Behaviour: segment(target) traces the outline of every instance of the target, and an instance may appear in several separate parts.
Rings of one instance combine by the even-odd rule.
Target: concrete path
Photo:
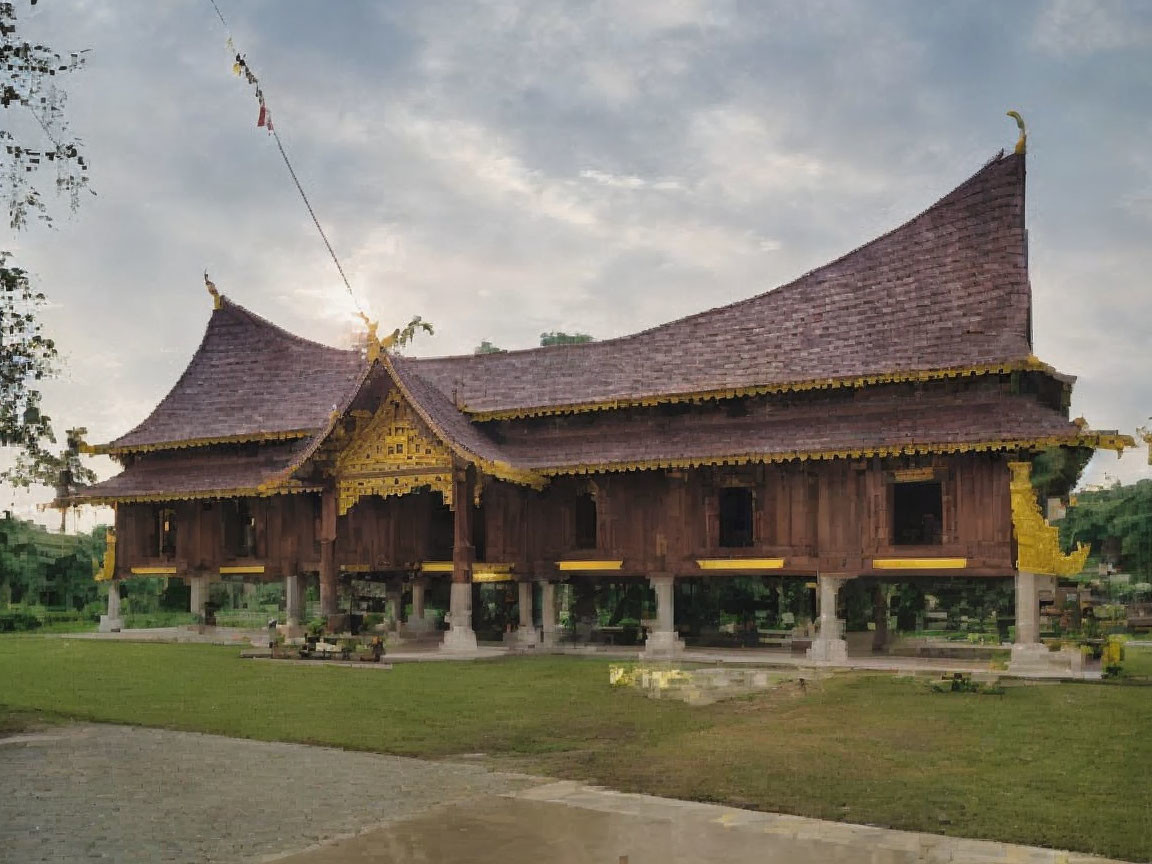
[[[118,726],[74,725],[0,739],[0,860],[3,864],[109,862],[356,864],[403,862],[473,862],[477,864],[594,864],[692,862],[792,864],[902,864],[948,862],[979,864],[1105,864],[1105,859],[1032,848],[867,827],[628,794],[484,769],[481,765],[400,758],[314,747]]]
[[[403,862],[468,862],[472,864],[695,864],[702,861],[729,864],[961,864],[1109,864],[1108,859],[1053,850],[838,823],[608,791],[565,781],[450,805],[297,855],[276,859],[278,864],[399,864]]]

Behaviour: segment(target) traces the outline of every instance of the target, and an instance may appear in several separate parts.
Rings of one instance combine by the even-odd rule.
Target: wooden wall
[[[548,575],[560,559],[623,559],[622,573],[638,575],[659,572],[699,575],[695,559],[714,557],[783,557],[786,572],[869,571],[872,557],[964,557],[970,562],[966,574],[1007,575],[1013,570],[1008,456],[976,453],[930,459],[827,461],[669,471],[653,471],[557,478],[541,492],[486,478],[475,520],[484,561],[515,564],[518,573]],[[175,565],[180,573],[205,572],[250,561],[264,564],[268,579],[295,569],[316,570],[318,562],[319,495],[301,494],[247,499],[255,522],[255,550],[250,559],[236,559],[225,546],[224,502],[204,501],[121,505],[117,510],[118,568],[122,576],[133,566]],[[425,560],[451,560],[452,515],[435,492],[424,492],[392,498],[365,498],[337,521],[337,563],[377,571],[408,570]],[[943,492],[941,544],[920,547],[898,546],[892,543],[892,497],[895,478],[910,468],[931,469]],[[720,549],[719,496],[725,486],[744,486],[753,492],[754,545],[741,549]],[[597,513],[597,548],[575,550],[574,499],[587,493],[595,496]],[[175,556],[159,556],[158,512],[165,507],[174,510],[177,528]]]

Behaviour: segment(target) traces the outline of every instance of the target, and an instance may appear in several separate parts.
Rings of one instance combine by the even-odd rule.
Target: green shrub
[[[0,632],[19,632],[33,630],[40,628],[42,623],[38,616],[26,610],[14,608],[0,613]]]

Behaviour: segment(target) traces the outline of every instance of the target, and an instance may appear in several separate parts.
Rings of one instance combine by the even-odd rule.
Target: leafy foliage
[[[498,353],[506,353],[506,350],[495,345],[485,338],[474,350],[473,354],[480,355]]]
[[[80,192],[88,188],[88,163],[84,155],[82,142],[69,134],[65,115],[66,93],[58,84],[60,76],[84,67],[84,52],[73,52],[66,57],[43,45],[34,45],[21,39],[17,32],[16,3],[0,2],[0,108],[24,108],[47,139],[46,143],[18,139],[15,133],[0,129],[0,141],[4,142],[3,184],[8,206],[11,227],[18,230],[26,227],[29,215],[35,212],[42,221],[51,223],[52,219],[39,188],[33,182],[34,174],[48,166],[56,167],[56,193],[67,195],[73,212],[79,205]]]
[[[551,331],[540,334],[540,347],[547,347],[555,345],[582,344],[595,341],[591,335],[580,333],[570,334],[560,331]]]
[[[1093,449],[1088,447],[1050,447],[1037,455],[1032,465],[1032,484],[1042,502],[1049,497],[1066,498],[1075,486],[1093,454]]]
[[[30,215],[35,214],[41,222],[51,224],[52,218],[37,182],[39,172],[49,165],[56,168],[56,193],[67,195],[72,212],[78,207],[80,192],[88,187],[88,165],[80,140],[70,135],[65,116],[66,92],[58,85],[62,76],[84,66],[83,52],[62,55],[43,45],[32,44],[19,37],[15,3],[0,1],[0,108],[16,110],[0,136],[4,149],[0,157],[0,179],[9,214],[10,226],[15,230],[26,229]],[[58,356],[54,342],[43,334],[38,315],[45,302],[45,295],[33,288],[25,270],[10,265],[8,252],[0,252],[0,445],[19,450],[19,463],[3,478],[20,484],[55,483],[69,470],[76,481],[85,476],[75,454],[52,457],[44,445],[55,441],[49,418],[41,413],[39,382],[53,373]],[[13,131],[26,118],[33,138]]]
[[[36,523],[12,518],[8,514],[0,522],[0,608],[16,603],[28,606],[47,606],[80,609],[97,599],[98,585],[92,579],[95,562],[103,558],[106,528],[100,525],[89,534],[68,536],[50,533]]]
[[[1113,551],[1120,557],[1117,562],[1122,569],[1147,581],[1152,577],[1152,480],[1142,480],[1134,484],[1080,493],[1077,497],[1075,506],[1069,508],[1060,526],[1062,543],[1085,542],[1091,544],[1094,556]]]

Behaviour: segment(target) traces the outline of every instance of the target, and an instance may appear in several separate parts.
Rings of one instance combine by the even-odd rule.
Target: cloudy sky
[[[768,290],[899,224],[957,185],[1017,136],[1006,109],[1019,109],[1029,124],[1029,228],[1037,355],[1078,378],[1072,410],[1098,427],[1132,431],[1152,413],[1152,290],[1152,3],[1052,0],[1021,2],[629,0],[511,2],[218,0],[238,45],[262,80],[281,136],[361,300],[385,330],[419,313],[436,324],[436,336],[418,341],[414,354],[467,353],[484,338],[507,348],[531,347],[544,329],[580,330],[604,339]],[[106,441],[138,423],[173,385],[201,338],[211,307],[201,279],[206,267],[224,294],[303,336],[346,345],[357,327],[352,306],[269,137],[257,127],[252,91],[231,72],[224,32],[208,0],[41,0],[25,34],[61,50],[90,49],[88,66],[69,83],[71,127],[87,143],[95,196],[53,230],[35,228],[7,242],[53,300],[45,321],[67,355],[62,376],[47,388],[47,406],[59,429],[85,424],[92,442]],[[1101,453],[1090,466],[1087,482],[1149,475],[1143,450],[1122,459]],[[44,494],[4,490],[2,504],[27,517]],[[106,458],[93,463],[105,476],[115,468]]]

